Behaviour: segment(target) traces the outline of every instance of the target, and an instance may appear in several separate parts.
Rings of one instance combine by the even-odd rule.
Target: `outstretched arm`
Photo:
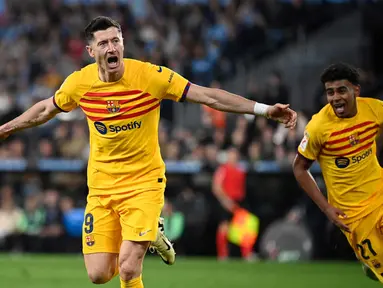
[[[247,99],[239,95],[233,94],[221,89],[209,88],[191,84],[191,85],[185,99],[192,102],[206,105],[214,109],[226,112],[230,112],[244,114],[250,114],[261,115],[283,123],[285,124],[287,128],[294,128],[296,124],[297,116],[296,112],[290,109],[288,105],[277,104],[273,106],[267,105]]]
[[[0,127],[0,140],[7,138],[11,134],[15,132],[40,125],[48,121],[53,117],[61,111],[55,106],[52,98],[48,98],[39,102],[32,106],[32,107],[16,118],[1,126]]]

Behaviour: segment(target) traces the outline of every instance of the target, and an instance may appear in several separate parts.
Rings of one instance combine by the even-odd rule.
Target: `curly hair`
[[[348,64],[342,63],[336,63],[338,64],[333,64],[329,66],[329,67],[325,69],[321,76],[321,81],[324,85],[327,82],[331,82],[341,80],[347,80],[354,85],[359,85],[359,73],[357,69]]]

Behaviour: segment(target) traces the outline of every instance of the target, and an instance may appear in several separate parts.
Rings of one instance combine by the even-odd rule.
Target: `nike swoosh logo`
[[[169,245],[167,241],[164,241],[167,247],[168,252],[170,249],[171,251],[171,246]]]
[[[146,230],[148,231],[141,232],[140,231],[139,236],[143,236],[149,232],[153,230]]]
[[[162,71],[162,67],[160,65],[157,71],[157,72],[161,73]]]

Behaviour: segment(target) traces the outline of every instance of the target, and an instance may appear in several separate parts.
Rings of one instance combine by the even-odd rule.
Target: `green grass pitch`
[[[381,287],[379,283],[373,281],[364,276],[361,267],[358,263],[310,263],[288,264],[266,263],[247,263],[239,261],[231,261],[220,263],[213,259],[187,258],[179,258],[174,266],[166,266],[158,257],[149,257],[145,260],[144,269],[144,280],[145,288],[230,288],[245,287],[276,288],[364,288]],[[83,262],[81,256],[59,255],[46,256],[28,255],[0,255],[0,288],[76,288],[99,287],[92,284],[88,281]],[[111,282],[102,286],[106,288],[119,287],[118,277]]]

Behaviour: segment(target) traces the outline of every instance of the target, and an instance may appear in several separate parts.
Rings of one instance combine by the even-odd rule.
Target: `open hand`
[[[343,223],[342,219],[348,218],[347,217],[347,216],[344,212],[339,209],[332,206],[329,206],[324,212],[329,219],[331,221],[336,225],[342,230],[347,231],[345,232],[350,232],[350,231],[349,227],[345,224]]]
[[[267,110],[267,116],[271,119],[279,122],[285,124],[285,127],[288,128],[292,129],[296,126],[297,118],[297,113],[293,110],[289,108],[289,104],[282,104],[278,103],[269,107]]]

